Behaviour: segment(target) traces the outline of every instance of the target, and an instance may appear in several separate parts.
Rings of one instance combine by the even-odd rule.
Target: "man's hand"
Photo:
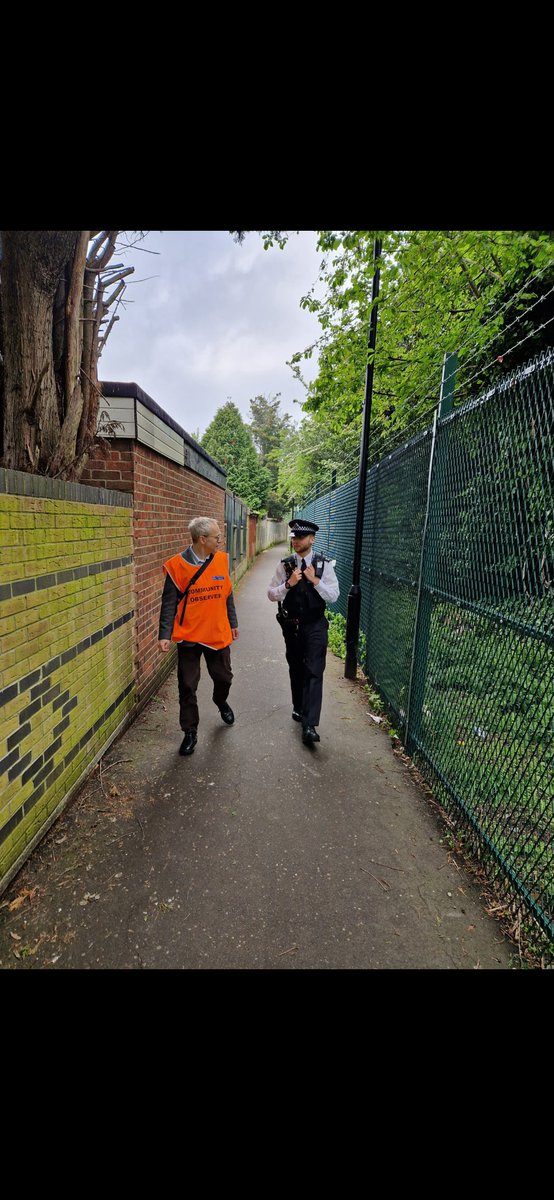
[[[171,646],[171,641],[166,639],[159,639],[158,644],[159,648],[162,653],[167,653]]]
[[[305,568],[304,575],[310,582],[313,586],[314,585],[319,582],[315,574],[314,566],[311,564]]]
[[[297,567],[291,574],[288,580],[289,586],[293,587],[301,580],[302,576],[301,568]]]
[[[238,627],[231,629],[233,640],[237,640],[239,636],[239,631]]]

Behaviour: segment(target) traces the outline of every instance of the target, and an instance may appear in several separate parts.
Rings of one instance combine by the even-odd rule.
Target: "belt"
[[[326,616],[324,612],[315,616],[306,618],[289,617],[287,613],[283,611],[283,615],[286,620],[297,625],[308,625],[316,622],[316,621]]]

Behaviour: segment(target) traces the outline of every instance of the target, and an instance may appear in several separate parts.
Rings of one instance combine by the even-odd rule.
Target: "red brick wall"
[[[90,458],[80,478],[80,482],[88,484],[126,492],[133,492],[133,450],[135,445],[134,441],[119,438],[116,443],[112,445],[107,456],[102,456],[98,453],[96,457]]]
[[[196,473],[171,461],[137,442],[118,439],[106,458],[90,459],[79,481],[133,493],[134,518],[133,529],[134,556],[135,662],[135,677],[139,701],[155,690],[169,666],[168,656],[160,654],[157,646],[159,613],[164,580],[162,565],[168,558],[184,549],[191,541],[186,527],[194,516],[209,516],[217,519],[223,534],[225,517],[225,491]]]

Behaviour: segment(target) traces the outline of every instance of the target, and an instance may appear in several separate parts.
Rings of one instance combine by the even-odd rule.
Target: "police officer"
[[[277,619],[283,632],[289,669],[293,708],[292,719],[302,723],[302,739],[305,744],[312,745],[321,740],[317,729],[321,713],[323,683],[328,637],[328,621],[325,615],[326,602],[333,603],[339,598],[339,585],[334,569],[334,561],[313,549],[318,525],[302,517],[289,522],[294,553],[279,563],[268,588],[268,599],[278,603]]]

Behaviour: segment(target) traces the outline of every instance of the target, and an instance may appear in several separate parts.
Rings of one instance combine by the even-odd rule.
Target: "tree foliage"
[[[0,314],[0,399],[3,467],[78,480],[90,452],[98,440],[98,418],[106,434],[112,428],[107,410],[101,410],[102,399],[98,383],[98,358],[117,318],[117,310],[133,267],[111,262],[116,253],[129,248],[117,242],[121,231],[1,231]],[[145,236],[137,232],[136,241]]]
[[[359,421],[344,429],[340,437],[323,422],[309,413],[302,420],[298,428],[290,429],[283,439],[276,460],[278,467],[278,488],[288,508],[292,499],[299,500],[311,492],[317,482],[325,490],[334,485],[339,485],[356,476],[359,461],[360,439]]]
[[[281,460],[283,442],[292,428],[292,420],[290,416],[280,414],[279,392],[274,398],[260,394],[250,401],[251,421],[249,427],[255,445],[258,451],[260,464],[270,473],[270,486],[266,497],[269,516],[279,520],[289,508],[287,497],[283,495],[279,485],[279,468]]]
[[[267,507],[267,498],[271,482],[270,471],[260,463],[249,428],[243,422],[238,409],[232,401],[228,401],[217,412],[201,440],[201,446],[227,471],[227,486],[254,511],[265,512]]]
[[[280,486],[299,495],[300,483],[310,475],[306,462],[312,454],[312,468],[324,482],[332,462],[340,477],[354,460],[361,429],[368,360],[368,336],[374,268],[373,253],[375,239],[381,240],[380,281],[370,432],[370,459],[377,460],[395,437],[406,438],[428,423],[439,398],[445,352],[458,354],[454,401],[458,405],[482,393],[540,350],[554,344],[554,244],[552,231],[370,231],[318,231],[317,244],[322,256],[318,286],[302,298],[301,305],[317,315],[321,331],[315,343],[294,355],[289,366],[305,389],[304,420],[299,431],[289,437],[288,454],[280,467]],[[309,385],[302,377],[302,364],[318,354],[318,375]],[[287,233],[261,232],[265,244],[285,244]]]
[[[320,232],[318,243],[324,256],[320,273],[327,289],[324,301],[305,296],[301,304],[317,313],[321,328],[319,377],[309,391],[306,410],[320,413],[339,429],[361,410],[364,394],[374,241],[378,236],[382,242],[372,414],[390,427],[404,427],[435,404],[439,394],[444,353],[456,351],[460,360],[455,389],[459,400],[471,397],[532,355],[539,346],[553,344],[552,324],[539,333],[539,325],[553,316],[554,245],[549,232],[471,231],[358,231],[339,234]],[[296,366],[306,354],[306,350],[293,359]]]

